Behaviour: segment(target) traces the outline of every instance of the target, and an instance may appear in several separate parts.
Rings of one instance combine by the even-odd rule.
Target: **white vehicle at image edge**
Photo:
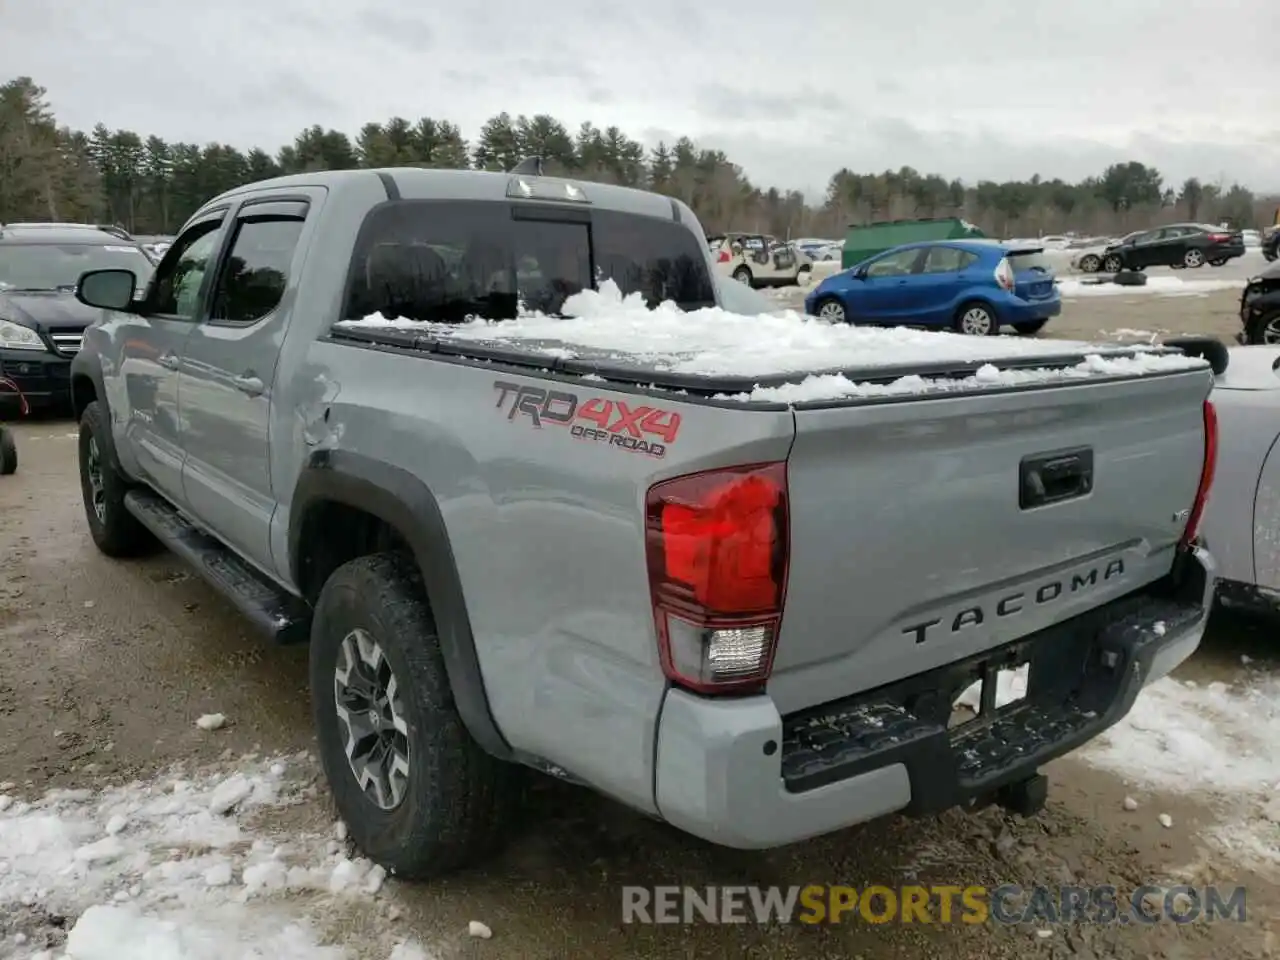
[[[1218,597],[1226,605],[1268,613],[1280,613],[1280,442],[1280,344],[1230,347],[1228,367],[1217,375],[1211,398],[1218,420],[1217,472],[1201,526],[1206,542],[1219,564]]]

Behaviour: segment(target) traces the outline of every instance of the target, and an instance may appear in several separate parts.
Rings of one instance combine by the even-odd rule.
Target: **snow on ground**
[[[565,301],[562,318],[527,311],[515,319],[494,322],[478,319],[458,325],[430,324],[375,315],[344,323],[349,326],[408,328],[451,340],[513,345],[546,355],[571,356],[577,353],[622,357],[673,373],[729,376],[760,377],[835,368],[869,368],[920,363],[1012,360],[1103,353],[1120,348],[1072,341],[970,336],[905,328],[869,328],[827,323],[795,312],[743,315],[712,307],[685,313],[669,302],[650,310],[639,295],[622,296],[615,283],[606,280],[601,289],[579,292]],[[837,390],[836,396],[849,395],[843,383],[816,378],[804,393],[826,386]],[[1203,361],[1174,357],[1150,369],[1173,369],[1168,365],[1201,366]],[[921,392],[921,384],[900,387],[897,392]],[[992,368],[981,376],[983,385],[991,385]],[[1068,376],[1090,375],[1090,371],[1078,369]],[[1092,373],[1116,372],[1096,369]]]
[[[1201,796],[1222,810],[1226,819],[1208,837],[1223,852],[1250,868],[1280,870],[1280,723],[1280,677],[1256,672],[1239,685],[1213,682],[1206,685],[1166,678],[1147,687],[1124,720],[1075,754],[1092,765],[1112,771],[1130,783],[1151,789]]]
[[[1059,278],[1057,282],[1060,295],[1065,299],[1136,295],[1155,295],[1164,297],[1179,296],[1203,296],[1216,291],[1244,288],[1245,279],[1193,279],[1187,280],[1174,276],[1151,275],[1144,286],[1125,286],[1112,283],[1089,283],[1082,279],[1070,277]]]
[[[252,825],[255,816],[302,802],[315,795],[312,764],[303,755],[284,761],[242,763],[239,769],[189,775],[178,769],[155,781],[101,790],[55,791],[32,801],[15,800],[12,783],[0,788],[0,956],[38,960],[382,960],[426,960],[430,955],[415,944],[382,943],[360,955],[330,942],[324,923],[347,903],[366,915],[379,916],[385,871],[361,859],[348,859],[344,847],[330,836],[277,835]]]

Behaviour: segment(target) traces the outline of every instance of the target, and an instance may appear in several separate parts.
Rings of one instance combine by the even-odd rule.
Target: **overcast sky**
[[[355,134],[366,121],[429,115],[457,122],[470,139],[495,112],[551,113],[573,127],[584,120],[619,126],[648,145],[683,134],[727,152],[755,182],[821,193],[832,171],[842,166],[869,172],[906,165],[970,181],[1044,176],[1079,180],[1113,161],[1135,159],[1156,165],[1171,182],[1193,175],[1280,191],[1280,5],[1274,0],[840,0],[610,3],[606,0],[488,0],[450,5],[409,0],[92,0],[0,0],[0,72],[30,75],[47,88],[60,121],[86,129],[98,121],[169,139],[277,148],[313,122]]]

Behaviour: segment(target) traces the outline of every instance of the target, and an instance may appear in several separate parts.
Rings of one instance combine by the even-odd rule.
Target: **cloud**
[[[1172,183],[1193,175],[1280,191],[1280,85],[1274,82],[1274,43],[1280,24],[1273,0],[1112,0],[1075,0],[1071,7],[1004,0],[922,0],[914,4],[848,4],[847,0],[812,0],[788,7],[771,0],[736,0],[731,14],[713,16],[676,0],[619,8],[578,0],[491,0],[476,8],[425,8],[409,0],[381,0],[354,16],[327,12],[310,0],[224,0],[214,7],[192,0],[135,0],[113,7],[109,18],[82,0],[7,3],[0,38],[0,62],[9,75],[29,74],[47,88],[60,120],[85,129],[99,122],[175,139],[277,148],[312,123],[356,133],[364,123],[394,116],[448,118],[471,137],[497,112],[556,115],[573,131],[583,121],[616,126],[650,144],[687,135],[703,146],[725,150],[758,183],[821,193],[834,169],[874,171],[905,166],[971,181],[1041,176],[1077,180],[1121,159],[1154,163]]]
[[[399,15],[374,7],[369,7],[358,17],[355,26],[366,31],[374,37],[417,53],[426,53],[432,50],[434,42],[434,33],[428,24],[418,17]]]

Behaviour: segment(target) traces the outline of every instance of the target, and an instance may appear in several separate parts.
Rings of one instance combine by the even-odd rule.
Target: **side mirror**
[[[868,275],[868,267],[864,266],[854,269],[853,277],[860,280],[864,280]]]
[[[87,306],[118,311],[130,310],[137,282],[136,276],[132,271],[123,269],[102,269],[85,272],[80,276],[76,290],[76,299]]]

